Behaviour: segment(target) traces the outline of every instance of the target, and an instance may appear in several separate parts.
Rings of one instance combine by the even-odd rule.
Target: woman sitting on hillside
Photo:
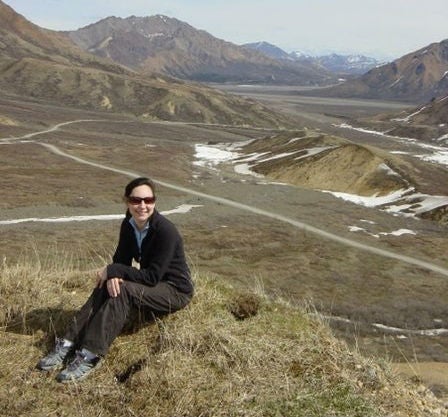
[[[97,284],[90,297],[74,318],[63,338],[57,338],[54,350],[39,361],[37,368],[47,371],[55,369],[63,365],[71,359],[64,370],[57,375],[57,381],[62,382],[82,379],[98,366],[115,338],[119,335],[132,309],[138,309],[143,316],[152,317],[175,312],[188,304],[193,294],[193,286],[184,252],[182,239],[175,226],[155,209],[155,185],[149,178],[136,178],[126,186],[124,198],[127,206],[126,216],[121,225],[119,239],[112,263],[97,272]],[[140,269],[131,266],[133,258],[140,263]]]

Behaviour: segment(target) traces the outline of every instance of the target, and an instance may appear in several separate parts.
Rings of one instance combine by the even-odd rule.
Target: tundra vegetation
[[[387,362],[365,358],[334,337],[326,324],[311,308],[293,306],[284,300],[267,297],[260,285],[243,291],[211,276],[194,271],[197,294],[192,303],[184,310],[153,323],[130,327],[115,341],[102,367],[81,383],[58,384],[54,379],[55,373],[42,373],[35,369],[36,362],[52,343],[54,335],[60,332],[92,288],[94,269],[104,263],[103,250],[78,252],[75,262],[73,254],[55,249],[46,253],[36,248],[33,253],[24,253],[14,261],[4,260],[0,268],[1,337],[0,342],[0,415],[41,416],[47,415],[156,416],[337,416],[407,416],[442,415],[442,407],[430,391],[396,377]]]

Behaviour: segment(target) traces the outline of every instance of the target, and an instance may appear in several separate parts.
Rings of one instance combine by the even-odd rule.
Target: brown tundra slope
[[[370,70],[359,78],[347,81],[337,86],[313,92],[310,94],[340,97],[359,97],[408,101],[418,103],[427,102],[434,98],[439,98],[448,94],[448,39],[431,44],[417,51],[408,54],[394,61]]]
[[[171,120],[175,121],[257,125],[267,127],[278,127],[289,123],[284,116],[275,113],[256,102],[232,96],[201,85],[190,84],[165,76],[147,75],[143,76],[108,59],[101,58],[84,51],[73,43],[65,34],[44,29],[31,23],[0,0],[0,85],[4,92],[48,101],[54,103],[91,109],[124,112],[153,119]]]

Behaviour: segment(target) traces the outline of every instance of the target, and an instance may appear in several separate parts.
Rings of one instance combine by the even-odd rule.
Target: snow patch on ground
[[[415,112],[403,118],[398,118],[390,119],[393,121],[402,121],[407,122],[414,116],[422,112],[426,107],[427,106],[424,106]]]
[[[338,125],[333,125],[336,127],[358,131],[364,133],[373,134],[379,136],[387,136],[385,132],[381,132],[373,130],[366,129],[352,126],[352,125],[346,123],[343,123]]]
[[[281,158],[300,152],[306,153],[294,159],[298,160],[315,155],[338,146],[329,146],[304,149],[297,151],[273,155],[268,151],[243,155],[236,151],[253,140],[229,145],[222,144],[216,145],[195,145],[196,153],[195,166],[215,167],[219,164],[225,162],[233,163],[235,172],[244,175],[249,175],[259,178],[264,178],[264,176],[255,172],[251,168],[258,163]],[[448,204],[448,196],[432,196],[415,192],[414,187],[397,190],[387,195],[380,196],[376,194],[371,196],[362,196],[354,194],[324,190],[319,190],[350,202],[368,207],[377,207],[392,214],[413,217],[424,212],[429,211]],[[430,158],[437,160],[445,158],[448,166],[448,149],[427,144],[422,144],[419,146],[438,152],[431,155],[421,155],[420,158]],[[385,164],[378,165],[378,169],[385,171],[390,175],[398,176],[400,175]],[[360,129],[356,129],[377,134],[381,133]],[[394,153],[407,153],[398,151]],[[265,183],[273,183],[267,181]]]
[[[420,193],[416,193],[405,197],[407,198],[397,202],[397,204],[390,205],[384,210],[391,213],[395,213],[404,214],[408,216],[412,216],[426,212],[443,206],[448,205],[448,196],[434,196]]]
[[[316,155],[329,149],[333,149],[339,147],[337,146],[328,146],[324,147],[318,147],[301,150],[306,152],[306,154],[295,158],[295,160],[298,160],[306,158],[311,156]]]
[[[271,156],[266,158],[260,159],[257,161],[258,163],[265,162],[272,160],[280,159],[297,153],[301,152],[301,150],[297,150],[299,151],[288,152],[277,154],[275,154]]]
[[[445,334],[448,334],[448,329],[435,329],[415,330],[411,330],[394,327],[387,326],[379,323],[373,323],[372,326],[373,326],[384,331],[388,331],[394,333],[402,333],[418,335],[425,336],[437,336]]]
[[[299,137],[293,138],[288,141],[288,144],[293,143],[297,141],[298,141],[302,140],[306,138],[306,136],[302,137]]]
[[[423,160],[430,162],[434,162],[439,164],[448,166],[448,150],[444,151],[441,151],[437,153],[435,153],[431,155],[414,155],[417,157]]]
[[[384,163],[382,163],[378,165],[378,170],[387,171],[385,172],[389,175],[401,177],[397,172],[392,169],[387,165]]]
[[[417,233],[412,230],[408,229],[400,229],[389,232],[386,232],[372,233],[365,229],[365,228],[357,226],[348,226],[349,231],[352,232],[362,232],[367,234],[376,238],[380,238],[382,236],[392,235],[395,236],[400,236],[405,234],[409,234],[416,235],[416,234]]]
[[[353,194],[323,190],[323,192],[329,193],[338,198],[368,207],[379,207],[383,210],[390,213],[404,215],[408,217],[414,217],[419,214],[441,207],[448,205],[448,196],[435,196],[414,192],[414,187],[409,189],[396,191],[384,196],[361,196]]]
[[[244,164],[236,164],[234,167],[235,172],[239,174],[246,175],[251,175],[259,178],[263,178],[264,176],[255,172],[254,172],[250,169],[251,167],[251,165],[247,163],[242,163]]]
[[[0,225],[8,225],[15,224],[32,222],[51,223],[62,223],[75,222],[90,221],[94,220],[99,221],[106,221],[123,219],[126,216],[123,214],[112,214],[108,215],[95,215],[73,216],[56,217],[46,218],[28,218],[5,220],[0,221]],[[192,209],[198,207],[203,207],[200,205],[193,205],[183,204],[171,210],[164,211],[160,212],[165,215],[169,215],[178,213],[183,214],[188,213]]]
[[[373,207],[380,206],[394,202],[402,198],[404,195],[414,191],[414,188],[410,188],[405,190],[401,189],[387,195],[379,196],[376,194],[372,196],[360,196],[360,195],[322,190],[323,192],[331,194],[338,198],[368,207]]]
[[[335,126],[340,128],[349,129],[361,132],[375,135],[380,136],[385,136],[404,141],[411,142],[415,145],[432,152],[432,154],[412,155],[413,156],[421,159],[426,161],[448,166],[448,148],[443,146],[438,146],[420,142],[413,138],[400,137],[386,134],[388,132],[381,132],[355,127],[346,123],[343,123]],[[448,134],[435,139],[433,140],[438,142],[442,142],[448,139]],[[400,151],[391,152],[392,153],[400,154]],[[407,116],[409,117],[413,115]]]
[[[237,157],[238,154],[225,148],[225,145],[213,145],[195,144],[195,153],[196,161],[193,162],[194,165],[204,167],[214,167],[219,164],[223,162],[231,160]]]
[[[397,334],[396,338],[402,339],[406,339],[410,335],[417,335],[422,336],[433,337],[448,334],[448,329],[443,328],[425,329],[407,329],[389,326],[379,323],[372,323],[371,326],[377,329],[388,333],[392,333]],[[323,318],[328,320],[341,322],[349,324],[356,324],[353,320],[348,319],[344,317],[324,315],[318,315]],[[435,320],[436,324],[438,322]]]
[[[444,134],[446,135],[443,135],[436,139],[436,141],[439,141],[437,142],[441,141],[448,140],[448,134]]]

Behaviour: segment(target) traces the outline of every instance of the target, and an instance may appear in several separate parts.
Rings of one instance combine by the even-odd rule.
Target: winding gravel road
[[[310,225],[289,217],[231,200],[226,198],[204,193],[185,187],[163,181],[159,181],[154,177],[154,181],[163,186],[181,192],[235,208],[280,221],[332,241],[361,250],[388,258],[390,258],[435,272],[448,277],[448,269],[442,267],[432,263],[397,253],[364,244],[351,239],[345,238]],[[142,176],[142,174],[132,171],[121,169],[91,161],[72,155],[51,144],[36,141],[35,143],[44,147],[55,154],[68,158],[79,163],[88,165],[96,168],[110,171],[134,178]],[[102,120],[92,120],[85,119],[70,121],[58,124],[47,130],[27,134],[21,137],[0,139],[3,141],[18,140],[26,140],[38,135],[55,131],[63,126],[76,123],[91,122],[99,122]]]
[[[388,258],[394,259],[408,264],[417,266],[440,274],[448,277],[448,269],[442,267],[435,264],[408,256],[364,244],[326,231],[289,217],[231,200],[226,198],[204,193],[185,187],[163,181],[158,180],[154,177],[154,181],[163,186],[181,192],[235,208],[280,221],[332,241],[361,250]],[[33,142],[44,147],[53,153],[70,159],[79,163],[88,165],[96,168],[110,171],[130,177],[135,178],[144,174],[117,168],[81,158],[70,154],[60,149],[54,145],[37,141]],[[96,122],[101,122],[105,120],[84,119],[60,123],[46,130],[27,134],[20,137],[2,138],[0,141],[7,143],[13,141],[27,140],[36,136],[55,131],[64,126],[77,123]]]

